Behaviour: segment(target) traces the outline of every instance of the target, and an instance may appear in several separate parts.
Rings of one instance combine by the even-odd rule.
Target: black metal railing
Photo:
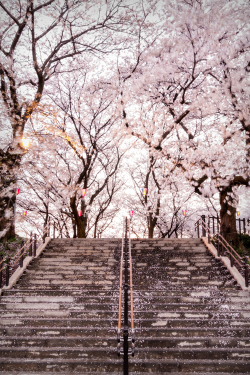
[[[130,355],[134,356],[135,342],[134,320],[133,315],[133,295],[132,272],[131,245],[130,234],[130,221],[126,218],[123,227],[122,246],[121,253],[120,276],[119,299],[118,323],[117,336],[117,355],[123,354],[123,373],[126,375],[128,374],[129,363],[128,360]],[[131,350],[129,350],[129,323],[128,319],[129,315],[129,290],[130,292],[130,306],[131,332]],[[122,318],[121,310],[122,312],[122,293],[123,292],[124,309],[123,338],[121,334]],[[123,351],[121,348],[121,341],[123,341]]]
[[[237,252],[224,238],[221,233],[213,234],[211,230],[205,222],[202,216],[195,224],[195,228],[198,234],[198,239],[200,236],[200,228],[202,237],[208,237],[208,243],[211,243],[211,241],[216,245],[217,249],[217,253],[218,257],[224,256],[228,256],[230,260],[230,265],[231,267],[235,266],[242,275],[244,275],[245,282],[245,286],[248,287],[249,285],[249,279],[250,271],[249,259],[247,256],[241,257]]]
[[[36,254],[38,246],[38,241],[40,240],[45,244],[45,238],[49,235],[50,231],[49,220],[47,224],[44,228],[42,232],[38,237],[36,233],[30,233],[30,238],[24,243],[23,241],[21,244],[21,248],[16,252],[14,256],[10,257],[9,255],[4,257],[0,256],[0,288],[4,285],[9,286],[9,281],[11,276],[15,271],[18,267],[23,268],[23,263],[26,256],[36,257]]]
[[[201,216],[202,220],[206,223],[210,230],[211,229],[213,233],[214,234],[219,233],[220,231],[221,222],[220,221],[219,215],[217,213],[217,216],[210,216],[208,215],[207,217],[204,215]],[[246,224],[250,225],[250,219],[242,218],[236,218],[236,229],[237,233],[244,234],[248,233],[247,232],[247,226]]]

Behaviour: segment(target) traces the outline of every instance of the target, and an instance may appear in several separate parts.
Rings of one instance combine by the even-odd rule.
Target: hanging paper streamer
[[[20,189],[19,187],[16,191],[16,195],[19,195],[20,191]]]
[[[27,214],[27,211],[23,211],[23,214],[26,218]]]
[[[187,210],[182,210],[184,216],[186,216],[187,212]]]
[[[146,196],[147,192],[147,188],[142,188],[141,190],[143,195]]]
[[[84,197],[86,195],[87,189],[83,189],[82,192],[82,196]]]
[[[135,210],[130,210],[129,215],[130,213],[131,219],[133,217],[134,211]]]
[[[82,210],[78,211],[78,213],[79,218],[82,214]]]
[[[240,216],[240,211],[237,211],[237,216]]]

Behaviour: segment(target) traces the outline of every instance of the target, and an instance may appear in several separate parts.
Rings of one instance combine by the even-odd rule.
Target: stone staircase
[[[130,362],[130,368],[133,373],[162,373],[233,374],[250,373],[250,296],[248,292],[243,292],[220,261],[216,261],[205,247],[200,239],[170,239],[168,240],[133,240],[132,245],[134,297],[134,311],[136,331],[136,355]]]
[[[1,313],[0,328],[0,372],[4,374],[49,374],[62,373],[66,375],[75,373],[84,374],[105,373],[122,374],[122,357],[116,358],[116,335],[118,308],[119,267],[121,239],[54,239],[47,246],[43,256],[35,260],[14,288],[5,292],[0,298]],[[199,239],[154,239],[152,240],[132,240],[132,252],[134,295],[134,309],[136,349],[134,358],[129,357],[129,373],[140,374],[156,374],[169,373],[222,375],[250,373],[250,295],[239,288],[221,263],[213,258]]]

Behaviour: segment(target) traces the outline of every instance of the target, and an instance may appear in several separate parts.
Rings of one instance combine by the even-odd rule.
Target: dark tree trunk
[[[16,191],[16,171],[20,165],[21,159],[21,155],[14,152],[9,148],[6,152],[0,149],[0,239],[5,242],[10,238],[15,236],[15,215]]]
[[[148,237],[149,238],[153,238],[154,232],[154,226],[152,225],[150,225],[148,229],[148,234],[149,232]]]
[[[97,224],[96,222],[94,229],[94,238],[97,238]]]
[[[81,204],[82,215],[80,216],[79,217],[78,212],[76,204],[76,198],[75,196],[70,198],[70,205],[73,215],[76,227],[77,233],[77,237],[80,238],[87,238],[86,227],[87,229],[87,218],[85,214],[86,212],[86,206],[84,200],[85,199],[82,199]]]
[[[233,244],[237,246],[239,245],[239,237],[237,233],[236,226],[236,209],[233,205],[233,197],[229,194],[232,193],[232,188],[233,187],[229,186],[220,191],[220,229],[224,238],[228,241],[232,240]]]
[[[154,230],[157,223],[157,218],[155,217],[154,219],[152,213],[149,213],[148,220],[148,238],[153,238],[154,234]]]

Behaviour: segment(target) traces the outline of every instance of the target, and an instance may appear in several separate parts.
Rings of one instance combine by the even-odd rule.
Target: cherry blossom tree
[[[148,150],[144,150],[145,152],[135,161],[130,163],[129,170],[131,176],[136,194],[132,194],[127,197],[127,206],[133,208],[134,212],[133,224],[132,229],[134,234],[139,237],[143,234],[149,238],[158,237],[164,238],[177,237],[184,235],[193,235],[195,219],[205,211],[207,211],[204,200],[194,197],[194,191],[189,185],[184,177],[177,176],[176,180],[166,178],[165,159],[155,158],[153,154],[149,154]]]
[[[249,46],[249,3],[245,1],[189,1],[169,2],[164,9],[165,21],[160,25],[164,32],[154,45],[142,54],[138,54],[138,60],[133,68],[124,66],[119,72],[121,83],[121,108],[124,124],[128,134],[140,138],[149,146],[156,157],[165,159],[168,164],[168,174],[184,175],[196,192],[210,198],[219,191],[221,208],[220,212],[221,228],[225,237],[230,233],[235,233],[234,241],[237,241],[235,221],[238,186],[249,185],[249,144],[250,140],[249,105]]]
[[[9,143],[0,150],[1,191],[0,200],[0,238],[6,239],[14,234],[13,209],[16,197],[15,193],[16,177],[25,149],[22,140],[26,125],[33,114],[41,108],[43,96],[48,83],[65,71],[73,71],[86,64],[84,56],[91,55],[96,57],[117,51],[125,50],[133,43],[141,24],[140,17],[141,6],[139,1],[132,4],[123,0],[108,1],[104,0],[83,1],[75,0],[1,0],[0,5],[1,16],[0,35],[0,67],[1,93],[0,104],[3,109],[9,128]],[[142,20],[146,17],[142,14]]]
[[[68,75],[53,84],[54,91],[47,94],[53,104],[53,110],[39,115],[33,120],[37,124],[35,134],[40,144],[34,144],[33,150],[28,153],[22,165],[23,178],[28,189],[20,205],[37,213],[42,216],[46,225],[49,214],[59,223],[61,216],[68,218],[64,220],[66,235],[69,236],[73,227],[74,237],[85,238],[91,233],[95,238],[103,232],[112,222],[114,215],[119,209],[112,199],[123,186],[119,175],[119,167],[125,151],[122,149],[119,135],[115,136],[116,124],[120,119],[114,116],[115,110],[115,94],[107,87],[103,87],[84,71]],[[32,192],[31,200],[27,197],[31,188]],[[71,229],[69,225],[69,218],[71,221]],[[38,206],[37,199],[41,202]],[[36,199],[32,199],[35,194]]]

